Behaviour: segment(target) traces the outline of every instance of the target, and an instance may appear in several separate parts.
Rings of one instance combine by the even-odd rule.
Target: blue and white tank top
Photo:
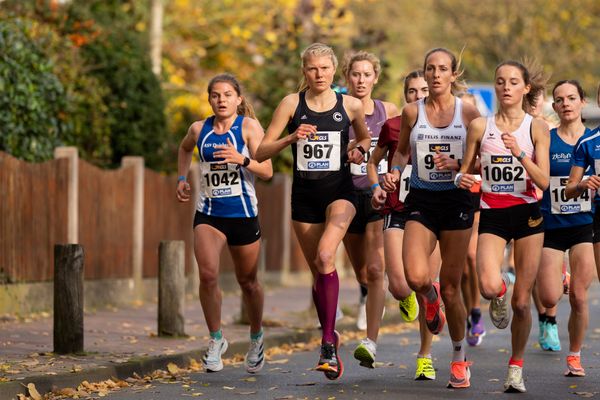
[[[201,176],[199,196],[196,208],[201,213],[212,216],[230,218],[248,218],[257,216],[257,200],[254,185],[254,175],[245,168],[236,164],[222,164],[222,158],[214,158],[214,152],[218,150],[215,146],[226,145],[228,138],[238,152],[249,158],[249,151],[243,138],[242,129],[243,116],[238,116],[228,131],[224,133],[216,133],[213,127],[214,115],[205,120],[197,142],[200,161]]]
[[[544,192],[541,207],[544,217],[545,229],[556,229],[591,224],[593,220],[593,213],[592,196],[591,191],[587,190],[574,199],[566,199],[565,192],[566,185],[570,173],[572,156],[575,146],[564,142],[558,134],[557,129],[550,130],[550,185]],[[586,128],[584,135],[589,134],[590,130]],[[590,174],[589,167],[586,175]]]
[[[466,140],[467,130],[462,118],[462,100],[455,96],[455,106],[453,119],[447,127],[441,128],[434,127],[428,121],[425,108],[425,98],[417,101],[418,113],[417,121],[412,129],[410,137],[412,168],[412,173],[410,179],[411,188],[422,189],[434,191],[451,190],[456,189],[454,181],[457,171],[437,170],[432,157],[438,152],[447,154],[452,158],[462,160],[466,147]]]
[[[571,165],[578,166],[586,170],[590,167],[591,174],[600,175],[600,127],[599,127],[585,134],[577,141],[571,162]],[[597,191],[594,200],[595,203],[600,203],[600,191]]]

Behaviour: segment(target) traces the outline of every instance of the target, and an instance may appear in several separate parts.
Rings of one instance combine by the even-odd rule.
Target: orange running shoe
[[[580,356],[570,355],[566,358],[568,370],[565,372],[565,376],[576,377],[585,377],[585,371],[581,364],[580,360]]]
[[[437,299],[433,302],[429,302],[425,296],[423,296],[423,299],[426,310],[426,322],[427,326],[431,333],[435,335],[439,334],[442,330],[444,326],[446,319],[444,312],[441,308],[440,293],[440,286],[439,282],[435,282],[432,284],[437,294]]]
[[[464,360],[464,361],[451,362],[451,372],[450,379],[447,386],[449,388],[466,388],[470,387],[470,370],[469,368],[472,364],[472,362]]]

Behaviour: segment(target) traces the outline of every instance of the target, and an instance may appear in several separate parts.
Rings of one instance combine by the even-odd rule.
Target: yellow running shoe
[[[407,322],[411,322],[415,320],[418,316],[419,311],[419,307],[416,296],[416,294],[413,290],[409,296],[404,299],[399,300],[399,307],[403,320]]]
[[[416,365],[415,380],[436,380],[436,372],[433,366],[432,359],[427,357],[417,357],[416,361]]]

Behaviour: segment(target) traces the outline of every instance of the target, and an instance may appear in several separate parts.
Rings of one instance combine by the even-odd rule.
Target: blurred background
[[[600,63],[596,62],[600,44],[600,2],[594,0],[549,1],[545,0],[435,0],[407,1],[389,0],[119,0],[0,0],[0,150],[26,161],[50,160],[56,145],[77,146],[81,158],[101,167],[117,167],[124,155],[142,155],[148,168],[171,173],[176,167],[176,149],[191,122],[210,115],[206,91],[207,81],[218,72],[232,72],[241,80],[264,128],[269,124],[273,110],[286,93],[296,91],[300,76],[299,51],[311,42],[320,41],[333,46],[340,60],[347,51],[362,49],[376,53],[382,60],[383,72],[374,96],[402,105],[402,77],[422,65],[424,53],[432,47],[446,47],[461,55],[467,83],[490,84],[496,63],[506,59],[536,58],[551,77],[550,85],[561,79],[580,79],[590,99],[586,112],[589,124],[597,124],[596,90],[600,76]],[[289,171],[290,154],[285,152],[276,162],[277,171]]]

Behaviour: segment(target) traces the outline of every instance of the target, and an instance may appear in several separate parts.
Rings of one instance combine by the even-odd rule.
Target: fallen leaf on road
[[[250,382],[256,382],[256,378],[254,377],[249,377],[247,378],[240,379],[243,381]]]
[[[594,396],[594,393],[588,392],[574,392],[574,394],[575,394],[582,397],[589,398]]]
[[[577,388],[577,386],[575,383],[574,385],[570,385],[569,388],[573,389]]]
[[[73,373],[76,373],[82,371],[82,367],[79,365],[73,365],[71,369],[72,374]]]
[[[281,359],[268,361],[268,364],[284,364],[289,362],[289,359],[285,358],[283,359]]]
[[[245,395],[249,395],[258,393],[255,391],[242,391],[240,392],[236,392],[236,394]]]
[[[42,397],[37,390],[34,383],[30,383],[26,385],[29,392],[29,396],[34,400],[42,400]]]
[[[491,378],[487,381],[492,382],[499,382],[499,379],[497,378]]]
[[[268,391],[272,391],[278,389],[278,387],[276,386],[272,386],[274,387],[270,387],[268,390]]]
[[[202,367],[194,358],[190,358],[189,361],[189,366],[190,370],[195,371],[199,371],[203,368]]]
[[[167,369],[170,374],[174,377],[176,377],[176,376],[180,371],[177,365],[173,363],[169,363],[167,366]]]
[[[305,383],[296,383],[295,386],[315,386],[316,384],[316,382],[309,382]]]
[[[276,397],[275,400],[283,400],[292,399],[295,397],[291,395],[285,395],[287,396],[280,397]]]
[[[235,387],[225,386],[223,386],[223,389],[226,390],[235,390]]]

